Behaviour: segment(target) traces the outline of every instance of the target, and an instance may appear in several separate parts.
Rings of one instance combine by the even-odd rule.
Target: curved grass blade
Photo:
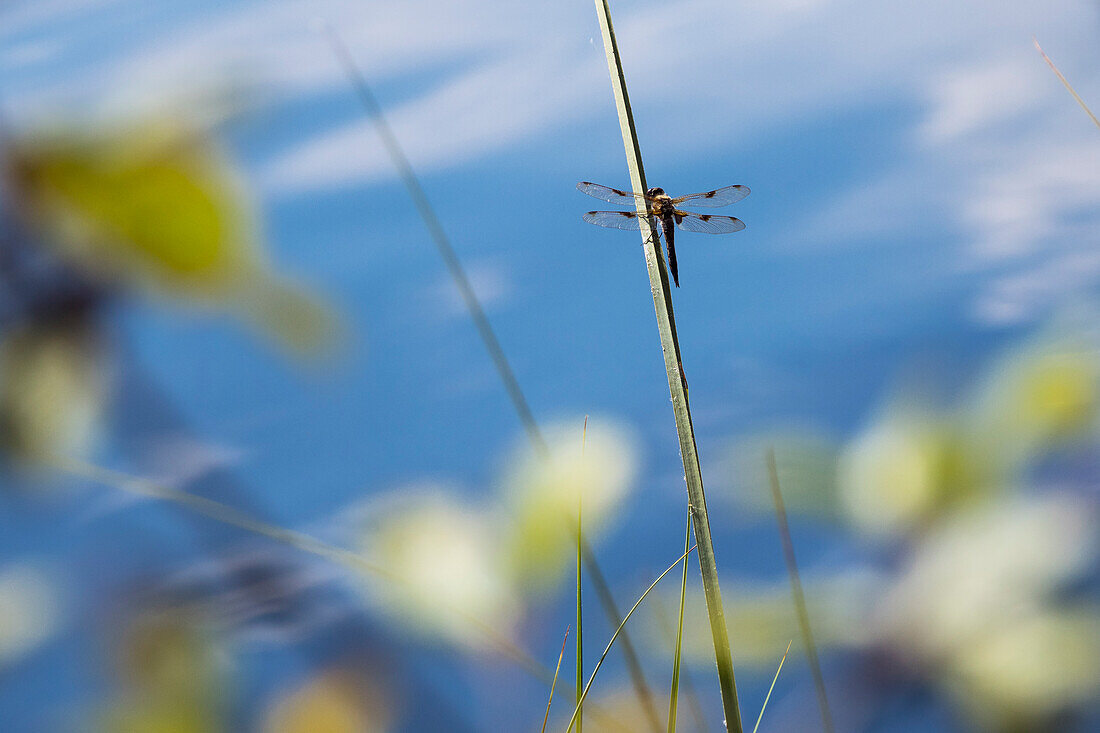
[[[686,596],[687,574],[687,549],[690,543],[691,529],[691,514],[689,509],[687,515],[685,533],[685,555],[683,563],[678,622],[674,655],[674,664],[671,685],[667,729],[667,733],[675,733],[676,725],[683,631],[683,625]]]
[[[688,387],[682,364],[676,332],[670,288],[664,261],[656,245],[656,233],[648,216],[641,228],[645,256],[677,429],[698,550],[700,569],[713,642],[722,698],[726,729],[732,733],[741,733],[742,729],[731,653],[722,604],[715,557],[699,461],[688,401]],[[647,191],[639,146],[629,101],[622,64],[615,37],[607,0],[595,0],[630,176],[632,191]],[[645,203],[638,203],[638,216],[645,216]]]
[[[624,630],[618,645],[626,664],[633,688],[654,733],[659,733],[661,729],[659,718],[654,701],[654,697],[645,678],[641,663],[630,637]],[[586,569],[603,607],[610,626],[616,627],[621,623],[622,619],[610,588],[590,549],[586,544],[585,551]]]
[[[595,666],[582,693],[581,699],[569,721],[566,729],[566,733],[572,730],[582,705],[594,681],[595,677],[607,656],[611,648],[631,616],[658,583],[696,548],[690,548],[654,580],[650,585],[640,596],[625,616],[613,634],[604,651]]]
[[[552,703],[555,687],[569,634],[570,629],[567,625],[567,628],[555,670],[553,680],[551,686],[547,705],[541,730],[541,733],[545,733],[546,727],[548,722],[548,718]]]
[[[1077,93],[1065,77],[1043,50],[1035,37],[1033,35],[1033,42],[1036,48],[1046,62],[1080,106],[1088,115],[1096,126],[1100,129],[1100,122],[1083,100]]]
[[[752,733],[757,733],[763,715],[766,709],[775,685],[778,679],[793,642],[791,639],[781,659],[777,670],[763,704]]]
[[[783,551],[791,586],[792,598],[813,678],[824,729],[827,733],[831,733],[834,729],[823,676],[821,669],[800,579],[784,503],[781,492],[774,449],[769,448],[766,457],[772,493]]]

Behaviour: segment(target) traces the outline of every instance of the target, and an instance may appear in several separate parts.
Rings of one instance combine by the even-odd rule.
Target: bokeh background
[[[591,3],[79,0],[5,0],[0,8],[0,726],[6,731],[519,731],[540,727],[549,689],[528,662],[554,668],[567,626],[575,622],[570,514],[582,497],[586,536],[622,612],[682,551],[686,492],[638,238],[584,225],[578,179],[622,187],[628,180],[596,17]],[[1084,731],[1100,729],[1100,621],[1097,571],[1100,374],[1100,133],[1035,51],[1034,34],[1087,102],[1100,106],[1097,3],[623,0],[612,5],[649,180],[676,195],[740,182],[754,191],[733,210],[749,227],[733,237],[679,237],[681,287],[674,296],[744,716],[753,722],[788,641],[794,640],[760,730],[813,731],[822,725],[792,603],[765,471],[765,450],[774,448],[837,731]],[[500,340],[550,451],[533,448],[452,280],[324,32],[326,24],[340,35],[409,157]],[[585,730],[664,730],[678,592],[676,571],[645,602],[626,629],[653,697],[643,703],[616,647],[593,685]],[[680,729],[719,730],[722,715],[695,565],[690,566]],[[585,573],[585,650],[590,669],[613,630]],[[564,730],[573,695],[571,635],[547,730]]]

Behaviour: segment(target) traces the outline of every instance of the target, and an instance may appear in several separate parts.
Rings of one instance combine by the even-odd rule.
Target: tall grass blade
[[[679,680],[682,696],[687,700],[694,724],[694,730],[703,731],[708,730],[691,674],[689,667],[681,666]],[[669,642],[670,646],[674,646],[676,634],[666,608],[659,597],[650,601],[650,607],[659,626],[664,639]]]
[[[595,677],[620,633],[633,613],[641,604],[649,593],[662,579],[696,548],[690,548],[654,580],[648,588],[642,593],[617,627],[600,658],[597,662],[583,690],[581,699],[569,721],[566,729],[566,733],[573,729],[582,705],[594,681]]]
[[[815,688],[824,730],[831,733],[834,729],[826,692],[824,678],[821,670],[799,574],[785,508],[780,486],[774,449],[769,448],[767,452],[767,464],[779,531],[790,582],[793,602],[795,607],[801,634],[814,681]]]
[[[778,679],[793,642],[793,639],[789,644],[781,659],[776,673],[762,706],[752,733],[757,733],[763,715],[766,709],[775,685]]]
[[[671,685],[667,729],[667,733],[675,733],[676,727],[683,631],[683,624],[686,599],[686,591],[688,568],[686,553],[682,570],[680,602],[674,656],[674,664]],[[685,554],[690,542],[691,530],[691,514],[689,509],[687,513],[685,532]]]
[[[541,733],[545,733],[549,714],[551,707],[555,688],[562,661],[570,630],[568,626],[567,628],[562,646],[554,673],[553,681],[551,683],[551,687],[541,730]]]
[[[1046,62],[1080,106],[1088,115],[1096,126],[1100,129],[1100,122],[1083,100],[1077,93],[1065,77],[1043,50],[1037,40],[1033,36],[1033,42],[1036,48]]]
[[[687,487],[689,505],[692,515],[704,592],[714,646],[727,731],[742,732],[733,666],[724,614],[699,462],[688,402],[688,388],[681,361],[668,278],[663,258],[656,244],[656,233],[646,212],[644,202],[639,202],[643,244],[659,332],[676,422]],[[647,190],[639,146],[607,0],[594,0],[601,29],[633,190],[643,192]]]

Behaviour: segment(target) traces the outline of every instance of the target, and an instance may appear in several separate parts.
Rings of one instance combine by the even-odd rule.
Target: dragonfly
[[[656,231],[663,231],[668,257],[669,269],[675,283],[679,287],[674,241],[675,226],[685,231],[715,234],[731,233],[745,229],[745,224],[735,217],[697,213],[681,210],[680,205],[692,207],[722,207],[739,201],[750,193],[748,186],[738,185],[672,198],[660,187],[652,187],[644,194],[616,189],[583,180],[576,186],[581,192],[606,202],[637,208],[639,203],[644,203]],[[628,211],[590,211],[583,214],[584,221],[600,226],[628,230],[638,230],[641,226],[641,218],[636,210]]]

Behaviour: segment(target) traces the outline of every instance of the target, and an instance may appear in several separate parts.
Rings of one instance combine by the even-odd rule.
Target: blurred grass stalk
[[[824,729],[827,733],[831,733],[834,729],[816,646],[813,636],[796,560],[784,502],[782,497],[774,448],[768,447],[766,458],[776,516],[791,587],[792,601],[795,607],[799,626],[813,678]]]
[[[732,660],[724,614],[699,462],[688,402],[688,390],[680,356],[668,279],[663,259],[657,246],[656,234],[643,201],[639,200],[639,214],[645,255],[677,428],[696,540],[704,591],[715,651],[726,729],[738,733],[742,731]],[[639,193],[647,190],[639,145],[628,97],[624,74],[613,28],[607,0],[595,0],[633,189]]]
[[[320,21],[317,28],[325,34],[335,55],[368,116],[374,123],[383,143],[454,282],[533,448],[540,457],[549,459],[549,447],[499,341],[434,208],[431,203],[364,75],[357,66],[350,51],[334,28]],[[580,532],[580,510],[578,506],[577,531],[579,548],[606,613],[613,625],[619,625],[620,618],[611,593],[594,554]],[[628,634],[624,631],[621,645],[636,693],[650,717],[655,730],[659,730],[650,692]],[[577,609],[577,658],[578,700],[581,694],[580,683],[583,678],[583,660],[581,646],[583,639],[580,586],[580,570],[578,566]]]

